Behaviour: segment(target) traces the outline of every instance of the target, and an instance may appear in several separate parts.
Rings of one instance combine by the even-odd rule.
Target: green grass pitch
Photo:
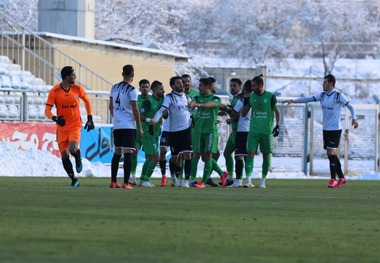
[[[380,262],[380,186],[378,181],[350,181],[340,189],[327,189],[328,180],[291,180],[267,179],[267,189],[222,188],[190,189],[163,187],[148,188],[136,187],[132,190],[108,188],[109,178],[80,178],[81,186],[76,189],[69,187],[69,179],[53,177],[37,178],[0,177],[0,262],[7,262],[213,262]],[[158,178],[152,181],[159,185]],[[253,183],[258,183],[256,178]]]

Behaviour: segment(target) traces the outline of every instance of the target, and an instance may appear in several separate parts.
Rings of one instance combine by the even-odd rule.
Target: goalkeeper
[[[75,187],[79,187],[79,182],[74,172],[72,164],[69,158],[71,154],[75,159],[77,173],[81,173],[83,166],[79,146],[81,134],[82,122],[80,112],[80,98],[84,101],[87,114],[87,121],[84,128],[88,131],[94,129],[94,124],[92,118],[92,113],[90,101],[83,87],[75,83],[76,75],[73,68],[71,66],[67,66],[61,69],[61,73],[62,82],[56,85],[50,90],[46,104],[45,110],[45,114],[48,118],[53,120],[57,125],[57,141],[61,155],[63,166],[68,175],[72,181],[70,186]],[[52,107],[55,106],[57,111],[57,115],[52,114]]]

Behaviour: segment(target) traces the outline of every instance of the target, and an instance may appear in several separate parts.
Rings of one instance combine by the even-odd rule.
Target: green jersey
[[[196,114],[196,119],[194,128],[196,132],[203,133],[211,133],[216,130],[217,130],[217,122],[216,124],[219,108],[221,103],[221,99],[213,94],[211,94],[207,96],[198,96],[194,97],[194,101],[199,104],[203,104],[209,102],[214,102],[216,107],[212,108],[208,108],[198,107]]]
[[[274,126],[274,111],[277,107],[277,100],[275,95],[270,92],[266,91],[261,95],[259,95],[252,93],[249,98],[249,102],[251,107],[251,119],[249,132],[253,133],[262,134],[271,134]]]
[[[190,89],[189,93],[186,93],[185,91],[186,96],[192,100],[194,97],[199,96],[199,91],[194,89]]]
[[[192,101],[195,98],[193,97],[199,96],[199,91],[194,89],[190,89],[189,93],[184,92],[188,98]],[[189,110],[191,114],[192,118],[196,118],[196,109],[189,109]]]
[[[139,106],[140,114],[146,117],[147,118],[153,118],[156,112],[160,109],[163,102],[163,98],[157,99],[152,95],[149,95],[148,98],[144,99]],[[160,128],[161,124],[161,121],[158,121],[154,127],[154,133],[155,135],[159,135]],[[149,132],[149,126],[150,124],[145,121],[142,121],[142,126],[144,133]]]
[[[231,103],[231,108],[235,108],[234,107],[239,99],[243,98],[243,95],[244,94],[240,93],[236,95],[231,99],[230,105]],[[238,122],[234,122],[230,124],[231,130],[237,130]]]

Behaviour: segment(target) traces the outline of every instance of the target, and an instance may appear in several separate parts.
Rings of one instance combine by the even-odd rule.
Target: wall
[[[38,10],[39,14],[38,21],[38,30],[41,31],[56,33],[87,38],[94,38],[95,32],[94,22],[95,16],[95,0],[79,0],[81,1],[73,0],[38,0]]]
[[[55,47],[59,49],[73,57],[81,63],[96,72],[103,77],[113,83],[118,82],[122,80],[122,67],[127,64],[131,64],[134,65],[135,71],[135,77],[132,84],[137,87],[140,79],[145,78],[152,82],[154,80],[158,80],[163,83],[166,91],[170,91],[169,80],[175,73],[175,57],[152,53],[118,48],[110,46],[106,46],[89,43],[56,39],[52,38],[47,40],[52,43]],[[65,66],[65,60],[58,61],[59,57],[57,55],[53,64],[60,68]],[[92,87],[93,90],[98,90],[98,87]],[[86,76],[77,76],[81,78]]]

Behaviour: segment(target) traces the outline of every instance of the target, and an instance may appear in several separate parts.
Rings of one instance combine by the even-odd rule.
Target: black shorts
[[[247,142],[248,132],[238,132],[236,133],[235,142],[235,156],[247,156]]]
[[[114,146],[118,148],[131,149],[135,150],[136,133],[136,129],[116,129],[118,130],[113,130],[114,138]]]
[[[337,130],[331,131],[323,130],[323,137],[324,145],[324,149],[337,149],[339,145],[342,130]]]
[[[164,131],[161,133],[160,142],[160,147],[166,148],[170,146],[169,141],[169,133],[168,131]]]
[[[188,129],[180,131],[174,132],[169,132],[169,136],[170,146],[172,156],[177,156],[181,152],[192,152],[192,145],[191,128],[189,127]]]

